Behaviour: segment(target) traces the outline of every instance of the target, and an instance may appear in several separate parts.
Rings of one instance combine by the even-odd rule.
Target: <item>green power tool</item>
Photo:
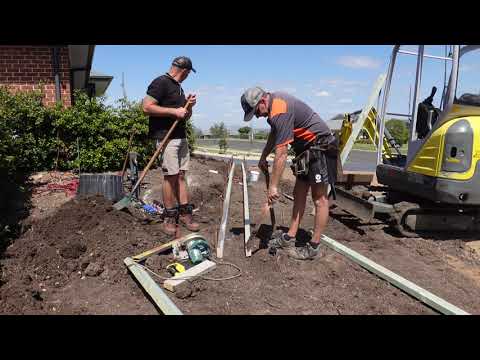
[[[187,251],[190,258],[191,262],[195,265],[201,262],[207,258],[210,257],[210,248],[206,240],[197,239],[189,242],[187,246]]]

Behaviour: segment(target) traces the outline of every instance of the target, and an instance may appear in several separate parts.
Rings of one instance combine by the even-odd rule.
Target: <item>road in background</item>
[[[375,171],[376,165],[376,153],[371,151],[356,150],[352,150],[345,165],[345,170],[356,171]],[[261,153],[266,143],[266,141],[257,140],[252,143],[248,140],[240,139],[228,139],[228,150],[250,151],[256,153]],[[214,148],[218,147],[218,139],[197,139],[197,144],[199,147]],[[255,165],[259,161],[253,160],[246,162],[250,165]]]

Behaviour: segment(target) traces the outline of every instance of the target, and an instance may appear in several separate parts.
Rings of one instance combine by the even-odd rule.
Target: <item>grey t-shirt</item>
[[[290,144],[297,155],[304,151],[309,143],[322,137],[328,137],[327,142],[334,139],[331,131],[323,120],[307,104],[293,96],[283,92],[275,92],[270,94],[269,114],[267,120],[272,129],[275,139],[275,147]]]

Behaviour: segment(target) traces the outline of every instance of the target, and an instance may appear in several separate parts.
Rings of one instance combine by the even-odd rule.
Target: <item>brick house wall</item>
[[[45,93],[43,103],[47,106],[55,105],[55,77],[52,59],[52,48],[48,46],[0,46],[0,86],[6,86],[12,91],[27,91],[43,89]],[[69,53],[67,45],[60,48],[60,61],[59,68],[61,87],[61,99],[63,103],[67,107],[71,105],[71,93],[70,70]]]

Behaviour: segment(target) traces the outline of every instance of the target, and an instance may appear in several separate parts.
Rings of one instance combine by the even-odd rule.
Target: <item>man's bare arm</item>
[[[267,142],[262,153],[261,157],[266,159],[273,149],[275,141],[275,137],[272,131],[269,134],[267,141]]]
[[[287,145],[283,145],[281,146],[277,146],[275,150],[275,156],[270,184],[271,187],[278,188],[281,176],[284,170],[288,154]]]
[[[158,105],[158,101],[151,96],[147,95],[143,100],[142,106],[144,114],[151,116],[164,117],[181,118],[181,119],[185,118],[187,114],[187,110],[183,108],[171,108],[163,107]]]

